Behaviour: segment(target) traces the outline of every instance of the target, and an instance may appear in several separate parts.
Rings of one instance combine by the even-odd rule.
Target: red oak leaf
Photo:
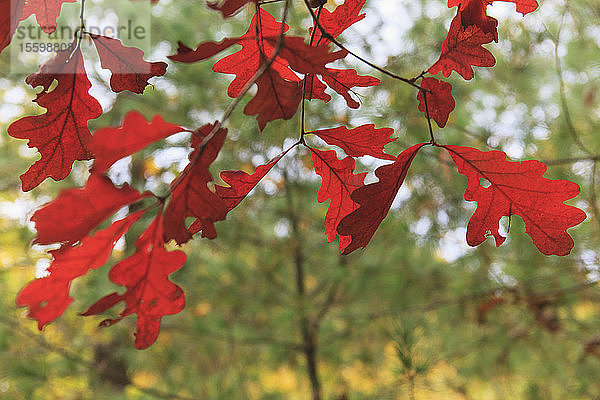
[[[208,168],[216,158],[224,142],[227,133],[227,129],[221,128],[203,147],[199,147],[215,126],[210,124],[202,127],[193,135],[192,146],[195,150],[190,154],[190,163],[172,184],[172,197],[165,211],[164,220],[164,225],[165,240],[175,239],[178,244],[182,244],[188,241],[194,233],[202,230],[202,237],[215,238],[217,234],[213,223],[225,219],[228,209],[227,203],[219,197],[216,193],[209,189],[208,184],[213,180]],[[185,221],[187,217],[197,218],[197,223],[190,229],[186,228]]]
[[[224,17],[230,17],[240,9],[247,3],[256,2],[256,0],[224,0],[220,6],[218,2],[208,2],[208,6],[213,9],[221,12]]]
[[[322,177],[322,183],[317,195],[317,201],[320,202],[331,200],[325,218],[325,230],[328,242],[332,242],[338,234],[337,229],[338,225],[343,218],[358,208],[358,205],[352,200],[351,195],[354,191],[363,186],[364,178],[367,173],[354,174],[355,162],[352,157],[347,157],[341,160],[338,159],[334,150],[322,151],[310,148],[315,172]],[[351,241],[350,236],[346,236],[340,235],[339,241],[340,249],[343,253]]]
[[[90,151],[94,154],[95,160],[92,170],[96,173],[104,173],[118,160],[134,153],[157,141],[165,138],[173,134],[185,130],[180,126],[165,122],[160,115],[156,115],[150,122],[147,122],[143,115],[135,111],[130,111],[125,117],[122,126],[118,127],[108,127],[97,130],[94,135],[89,146]]]
[[[186,260],[185,252],[177,250],[168,252],[163,245],[163,225],[162,217],[160,213],[152,223],[136,241],[136,253],[116,264],[109,273],[109,277],[112,282],[126,287],[126,291],[122,295],[115,292],[106,296],[91,306],[82,315],[86,316],[100,314],[122,301],[126,302],[126,307],[117,319],[108,319],[101,322],[100,326],[110,326],[132,314],[137,314],[135,348],[143,349],[148,347],[155,342],[158,336],[162,317],[180,312],[185,307],[185,296],[183,291],[180,287],[169,280],[169,275],[182,267]]]
[[[213,67],[213,71],[236,75],[228,89],[229,96],[238,97],[246,85],[254,79],[264,63],[275,55],[275,50],[280,43],[279,52],[267,70],[256,81],[258,88],[256,97],[248,103],[244,111],[248,115],[257,115],[261,130],[268,122],[278,118],[289,119],[295,114],[301,98],[301,80],[297,74],[317,74],[326,73],[326,64],[346,56],[346,51],[339,51],[331,53],[326,46],[312,47],[306,44],[303,38],[286,36],[281,39],[282,24],[276,21],[274,17],[267,12],[261,9],[254,17],[247,33],[238,39],[237,43],[242,45],[242,49],[218,61]],[[261,31],[259,37],[255,36],[257,31]],[[288,27],[283,26],[284,32]]]
[[[455,105],[455,101],[451,94],[452,87],[449,83],[428,77],[423,79],[420,86],[431,91],[431,93],[427,93],[427,106],[429,113],[429,117],[432,118],[441,129],[446,125],[449,115],[454,109]],[[424,92],[419,90],[417,97],[419,104],[418,109],[427,114]]]
[[[269,13],[261,9],[259,18],[255,15],[246,34],[239,38],[238,44],[242,45],[242,49],[220,60],[213,66],[213,71],[237,75],[229,86],[228,93],[231,97],[237,97],[246,83],[252,79],[265,61],[271,58],[275,53],[275,48],[280,40],[281,24]],[[332,53],[325,47],[312,47],[304,43],[304,39],[299,37],[284,36],[279,53],[269,68],[280,75],[281,79],[297,82],[301,80],[292,70],[302,74],[315,73],[321,73],[326,71],[326,64],[344,57],[347,53],[343,50]],[[257,40],[256,33],[257,28],[261,33]],[[284,31],[288,30],[286,25]]]
[[[452,21],[448,35],[442,45],[442,52],[440,58],[433,66],[429,68],[428,72],[434,75],[441,71],[445,77],[449,77],[452,71],[458,72],[464,79],[469,80],[473,78],[474,74],[472,66],[489,67],[495,65],[495,58],[488,50],[482,47],[483,44],[489,43],[494,40],[494,33],[485,33],[480,27],[473,25],[467,27],[463,27],[459,12]]]
[[[484,33],[493,35],[495,41],[497,42],[498,38],[497,27],[498,21],[492,17],[488,16],[486,12],[487,3],[486,0],[465,1],[461,2],[456,2],[453,0],[449,0],[449,7],[458,6],[460,5],[459,10],[460,20],[462,24],[463,28],[474,25],[480,28]],[[457,3],[452,5],[451,3]]]
[[[139,211],[111,224],[110,226],[82,239],[78,246],[64,246],[57,250],[52,250],[48,253],[53,255],[53,260],[48,269],[49,275],[31,282],[18,294],[16,301],[17,305],[29,307],[28,316],[38,321],[38,327],[41,331],[45,325],[61,316],[74,299],[69,294],[71,282],[78,277],[85,275],[91,269],[96,269],[104,265],[108,260],[114,246],[121,236],[140,218],[144,211]]]
[[[24,4],[24,0],[0,0],[0,54],[10,43],[14,33],[20,20]]]
[[[394,163],[382,166],[376,169],[375,173],[379,181],[360,188],[354,191],[351,196],[352,200],[359,205],[357,209],[342,219],[337,228],[338,234],[351,236],[351,242],[344,250],[342,254],[348,254],[361,247],[365,247],[369,242],[377,229],[387,214],[405,178],[412,161],[420,149],[425,143],[421,143],[413,146],[400,153]]]
[[[314,73],[325,74],[328,70],[324,65],[343,58],[347,55],[347,51],[343,50],[332,52],[325,46],[314,47],[307,45],[302,37],[297,37],[285,36],[279,54],[279,56],[287,60],[291,68],[297,72],[305,74]],[[275,38],[266,38],[275,46],[279,37]]]
[[[485,33],[491,33],[494,37],[495,42],[498,38],[497,29],[498,21],[486,14],[487,5],[492,4],[495,0],[448,0],[448,7],[459,6],[461,22],[464,28],[474,25],[480,28]],[[516,3],[516,10],[524,15],[536,10],[538,6],[537,0],[499,0]]]
[[[26,82],[33,87],[43,86],[42,92],[38,94],[36,102],[47,110],[46,114],[21,118],[9,126],[8,133],[15,138],[29,139],[28,147],[37,147],[42,157],[29,168],[21,177],[23,191],[30,191],[48,177],[58,180],[64,179],[69,173],[75,160],[86,160],[92,157],[88,147],[91,136],[87,123],[90,119],[98,118],[102,113],[102,108],[96,99],[89,95],[88,91],[91,86],[84,68],[81,51],[77,49],[70,55],[72,50],[68,49],[57,53],[56,57],[48,61],[40,67],[39,71],[27,77]],[[55,80],[59,83],[52,91],[48,91]]]
[[[506,153],[499,151],[484,152],[468,147],[447,145],[442,147],[448,151],[455,163],[459,172],[468,177],[468,184],[464,196],[466,201],[477,201],[477,208],[469,222],[467,230],[467,243],[472,246],[478,245],[486,239],[488,232],[494,237],[498,247],[506,239],[498,233],[499,220],[504,216],[519,215],[525,223],[527,233],[532,239],[537,248],[544,254],[567,255],[575,243],[565,230],[582,222],[587,215],[580,209],[562,203],[576,196],[579,192],[579,186],[575,183],[564,180],[552,180],[542,177],[546,169],[546,165],[538,161],[506,162]],[[490,183],[486,188],[480,184],[482,179]]]
[[[391,139],[389,135],[393,134],[393,129],[389,128],[383,128],[375,129],[375,125],[371,124],[366,124],[353,129],[349,129],[343,125],[335,128],[325,129],[309,132],[323,139],[326,143],[340,147],[348,155],[354,157],[369,155],[377,158],[389,160],[394,160],[397,158],[383,152],[384,146],[397,139]]]
[[[120,40],[94,34],[90,34],[97,49],[102,67],[111,71],[112,75],[110,81],[110,85],[112,90],[117,93],[126,90],[136,93],[142,93],[148,84],[148,79],[152,77],[165,75],[167,64],[163,62],[147,62],[142,59],[144,53],[139,48],[123,46]]]
[[[333,12],[331,12],[324,8],[320,11],[319,22],[322,28],[330,35],[335,38],[345,31],[349,27],[355,23],[363,19],[366,15],[360,13],[365,4],[366,0],[346,0],[344,3],[336,7]],[[315,36],[316,43],[325,43],[326,38],[322,38],[320,29],[317,29]],[[313,27],[310,28],[310,33],[312,33]]]
[[[126,185],[121,188],[115,187],[108,177],[92,174],[85,187],[63,190],[58,197],[35,212],[31,219],[35,224],[38,235],[33,243],[42,244],[62,243],[71,244],[82,239],[97,226],[122,207],[139,200],[143,197],[138,191]]]
[[[267,40],[257,40],[256,35],[257,28],[262,33],[262,37],[271,37],[276,45],[281,31],[281,23],[277,22],[273,16],[267,12],[261,9],[253,18],[247,33],[239,38],[238,44],[242,45],[242,49],[235,53],[221,59],[213,67],[213,71],[223,73],[236,75],[228,89],[228,95],[235,98],[239,96],[246,83],[252,79],[265,61],[269,59],[274,53],[275,49],[274,44]],[[270,68],[278,73],[282,79],[290,81],[300,81],[300,79],[289,67],[289,62],[281,57],[276,57]],[[288,27],[284,26],[284,33]]]
[[[38,24],[45,33],[51,33],[55,31],[57,26],[57,19],[60,15],[62,4],[75,2],[78,0],[27,0],[24,6],[21,20],[23,20],[34,14],[36,15],[36,20]]]
[[[215,186],[216,193],[227,205],[229,211],[236,207],[272,168],[289,150],[289,148],[274,158],[266,164],[258,166],[255,172],[251,175],[239,170],[223,171],[219,174],[222,180],[230,186],[227,187],[219,185]]]
[[[260,130],[263,130],[268,122],[278,119],[291,119],[295,114],[301,99],[302,89],[302,83],[291,81],[281,79],[277,73],[273,71],[267,71],[256,81],[258,88],[256,95],[245,107],[243,112],[247,115],[257,115],[257,119]]]
[[[359,76],[356,71],[351,69],[339,69],[327,68],[326,72],[322,74],[322,78],[328,86],[339,94],[344,97],[348,106],[355,109],[359,107],[359,103],[350,96],[350,93],[354,87],[368,87],[375,86],[380,84],[380,80],[371,76]]]

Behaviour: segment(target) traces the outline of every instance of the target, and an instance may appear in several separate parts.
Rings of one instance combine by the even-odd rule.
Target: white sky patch
[[[119,238],[114,247],[114,250],[119,251],[124,251],[126,248],[126,241],[124,236],[123,236]]]
[[[439,225],[443,226],[447,226],[449,222],[449,217],[447,213],[443,210],[438,210],[436,217],[436,220]]]
[[[587,250],[581,251],[581,258],[585,267],[586,272],[586,277],[589,281],[594,282],[600,280],[600,267],[598,264],[598,254],[593,250]]]
[[[23,114],[24,110],[22,106],[17,105],[15,104],[5,103],[0,106],[0,122],[7,124],[14,121],[18,117]]]
[[[275,224],[273,229],[274,231],[275,236],[279,238],[283,238],[289,236],[290,227],[288,221],[284,219],[279,219]]]
[[[28,220],[38,208],[43,204],[51,200],[48,196],[42,196],[37,199],[34,199],[26,195],[24,195],[12,201],[8,201],[0,202],[0,216],[9,219],[17,221],[22,225],[28,225],[33,231],[33,223]]]
[[[412,194],[411,190],[406,187],[406,185],[402,185],[399,190],[391,205],[391,209],[397,209],[401,207],[405,202],[409,200]]]
[[[440,241],[437,251],[437,255],[449,262],[453,262],[467,254],[472,249],[466,242],[466,229],[462,227],[446,232]]]
[[[168,147],[168,148],[156,150],[153,154],[154,160],[155,165],[160,168],[168,168],[173,164],[177,164],[179,169],[184,168],[188,163],[188,156],[190,153],[190,149],[182,147]]]
[[[344,33],[344,37],[350,39],[354,37],[359,37],[364,38],[370,46],[372,51],[372,57],[369,59],[376,64],[386,64],[389,56],[400,53],[406,49],[408,44],[404,37],[414,24],[415,8],[417,8],[420,15],[421,9],[410,2],[404,2],[384,0],[373,0],[369,5],[371,10],[377,10],[380,12],[366,12],[365,18],[351,27]],[[372,34],[375,28],[379,34],[375,35]],[[386,38],[389,40],[381,40],[381,38]]]
[[[115,185],[121,185],[130,181],[131,180],[130,167],[132,156],[127,156],[115,162],[109,169],[108,174],[111,179]]]
[[[498,282],[499,284],[507,286],[516,286],[519,281],[512,276],[508,274],[506,274],[501,264],[495,262],[490,265],[489,272],[490,278]]]
[[[111,109],[117,97],[117,93],[113,92],[108,85],[112,73],[109,70],[101,68],[99,60],[85,60],[84,63],[86,71],[95,71],[102,80],[100,82],[91,72],[87,75],[92,85],[88,93],[99,102],[104,113]]]
[[[37,260],[35,268],[36,269],[35,273],[35,277],[38,278],[42,278],[50,275],[51,274],[47,270],[51,263],[49,259],[43,258],[38,260]]]
[[[423,216],[425,217],[420,218],[417,222],[410,225],[410,231],[415,234],[419,236],[424,236],[428,233],[432,226],[432,222],[429,217]]]

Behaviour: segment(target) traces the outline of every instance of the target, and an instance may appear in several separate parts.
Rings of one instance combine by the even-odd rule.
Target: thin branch
[[[305,260],[301,245],[302,241],[300,233],[300,228],[298,218],[296,214],[288,178],[286,173],[284,177],[284,182],[286,186],[287,213],[290,220],[294,240],[293,253],[295,269],[296,288],[299,305],[300,321],[300,327],[303,343],[303,351],[306,361],[307,373],[311,384],[312,396],[312,400],[321,400],[321,384],[319,379],[317,363],[318,333],[317,327],[309,318],[306,311],[306,302],[308,298],[306,295],[305,270]]]
[[[433,132],[429,110],[427,99],[427,95],[428,93],[424,90],[420,89],[423,94],[426,112],[426,116],[428,124],[429,131],[430,137],[430,144],[435,145],[436,145],[436,143]]]
[[[546,26],[546,31],[553,41],[554,47],[555,67],[559,84],[559,91],[563,113],[568,130],[575,144],[585,153],[591,156],[594,154],[590,151],[582,141],[577,130],[574,125],[572,120],[570,111],[567,100],[566,91],[566,86],[564,81],[561,60],[559,53],[560,36],[565,14],[563,14],[563,21],[559,30],[556,36],[553,35]]]
[[[305,133],[305,102],[307,82],[306,79],[307,76],[305,74],[303,81],[302,95],[301,102],[302,102],[301,107],[301,136],[300,140],[303,142],[304,137]],[[317,29],[313,29],[310,40],[309,45],[312,46]],[[322,4],[318,9],[316,17],[317,21],[319,19],[323,8]],[[315,80],[314,74],[310,74],[314,78]],[[311,93],[312,98],[312,92]]]

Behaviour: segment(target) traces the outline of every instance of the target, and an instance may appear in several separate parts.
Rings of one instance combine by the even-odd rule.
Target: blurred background
[[[270,399],[326,399],[337,400],[386,399],[526,399],[600,399],[600,260],[600,221],[597,184],[600,155],[600,2],[596,0],[541,0],[539,10],[522,18],[511,3],[496,2],[488,11],[499,20],[499,42],[487,45],[498,61],[494,68],[475,68],[475,79],[467,82],[454,73],[449,79],[457,105],[446,128],[436,131],[437,142],[505,151],[512,160],[538,159],[548,164],[547,178],[572,180],[581,186],[581,195],[568,202],[586,211],[589,219],[570,231],[576,244],[569,257],[543,256],[530,241],[520,217],[512,217],[507,241],[498,249],[491,238],[475,249],[465,245],[466,224],[476,205],[463,201],[466,180],[439,149],[425,147],[415,160],[390,213],[366,249],[341,258],[337,243],[328,244],[322,229],[327,205],[315,201],[320,178],[314,174],[309,152],[300,148],[280,162],[262,184],[218,226],[217,240],[196,239],[184,246],[189,262],[172,277],[186,292],[187,306],[181,314],[164,317],[158,342],[145,351],[134,350],[132,334],[136,320],[131,317],[108,329],[96,327],[102,318],[77,316],[101,296],[118,289],[107,280],[108,265],[75,282],[70,292],[76,300],[63,316],[40,332],[14,300],[19,290],[50,264],[43,247],[30,245],[35,233],[29,217],[63,188],[84,184],[89,164],[77,162],[69,179],[59,183],[49,180],[31,192],[22,194],[18,177],[37,156],[24,142],[7,136],[6,127],[19,116],[42,112],[31,102],[36,92],[24,83],[25,73],[5,74],[0,80],[0,399]],[[367,0],[366,17],[340,37],[348,47],[401,76],[414,77],[436,60],[455,9],[448,9],[446,0]],[[225,93],[231,77],[211,72],[214,60],[188,65],[170,63],[166,76],[155,80],[143,95],[110,93],[106,74],[91,55],[86,66],[105,114],[90,123],[91,128],[120,124],[128,110],[138,110],[150,118],[158,112],[168,121],[195,128],[218,119],[231,100]],[[307,102],[307,129],[369,123],[394,128],[397,140],[385,149],[395,155],[412,144],[430,140],[425,119],[417,109],[416,91],[348,59],[352,67],[383,80],[380,86],[359,92],[360,110],[349,110],[340,97],[327,104],[317,101]],[[160,0],[151,10],[151,48],[145,59],[166,61],[179,39],[192,48],[202,41],[243,34],[252,14],[247,9],[225,22],[202,1]],[[252,170],[298,138],[299,118],[271,123],[260,134],[256,121],[237,109],[227,123],[229,137],[212,171],[216,181],[220,169]],[[120,162],[110,172],[114,181],[160,192],[187,163],[188,137],[177,135]],[[302,2],[293,2],[290,18],[291,32],[302,35],[311,24]],[[99,0],[86,2],[87,16],[126,12],[127,2],[114,11]],[[113,255],[115,261],[132,252],[135,231],[122,240]],[[368,181],[374,181],[375,160],[366,158],[357,169],[369,172]],[[275,16],[282,14],[280,3],[266,6]],[[0,66],[8,72],[10,57],[1,55]],[[328,1],[330,9],[342,1]]]

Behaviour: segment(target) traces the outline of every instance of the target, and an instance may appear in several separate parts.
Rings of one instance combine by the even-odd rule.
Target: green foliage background
[[[532,244],[518,216],[511,219],[509,239],[497,249],[491,239],[475,249],[464,244],[465,226],[475,206],[462,200],[466,182],[440,150],[426,147],[414,162],[400,197],[366,250],[341,258],[336,243],[328,244],[322,231],[326,205],[315,202],[320,179],[311,172],[310,154],[301,149],[286,158],[248,198],[218,226],[219,237],[213,241],[198,239],[185,246],[189,261],[173,278],[187,294],[187,308],[178,315],[164,318],[160,338],[149,350],[137,351],[132,345],[133,317],[105,330],[96,327],[100,319],[77,317],[92,301],[116,289],[107,279],[107,266],[76,282],[71,291],[76,300],[64,316],[40,333],[13,302],[17,293],[35,274],[36,265],[44,266],[44,249],[29,245],[35,234],[26,217],[64,188],[85,182],[87,164],[79,163],[65,183],[46,182],[32,193],[20,193],[18,176],[34,158],[23,142],[8,137],[5,129],[15,114],[40,112],[27,102],[35,96],[18,73],[0,78],[2,136],[0,145],[0,399],[312,399],[302,328],[308,326],[316,347],[316,364],[324,399],[600,399],[600,264],[597,250],[600,240],[596,166],[600,156],[600,3],[596,0],[544,0],[539,10],[523,18],[507,3],[490,9],[500,19],[500,43],[489,45],[498,62],[492,69],[476,68],[476,78],[468,82],[455,75],[450,78],[457,107],[445,129],[435,131],[438,142],[506,151],[513,159],[539,159],[549,164],[548,177],[569,179],[581,184],[582,194],[571,203],[587,211],[588,220],[570,231],[576,244],[569,257],[542,256]],[[349,47],[402,76],[413,77],[436,59],[454,10],[447,9],[445,0],[385,2],[367,1],[367,19],[342,36]],[[149,117],[160,112],[167,120],[194,128],[218,118],[231,100],[225,95],[229,78],[211,73],[211,61],[192,65],[170,64],[166,77],[157,79],[144,95],[122,94],[108,104],[109,110],[91,126],[118,125],[128,110],[137,109]],[[348,110],[338,98],[328,105],[313,101],[307,107],[307,129],[370,122],[395,128],[398,140],[388,147],[391,154],[428,139],[427,123],[417,108],[416,91],[400,82],[383,77],[380,87],[361,91],[361,110]],[[161,0],[153,11],[152,36],[156,51],[146,58],[153,61],[173,52],[178,39],[192,45],[245,32],[250,14],[246,10],[225,23],[202,3]],[[222,169],[252,170],[298,137],[299,120],[271,123],[261,135],[254,119],[243,115],[240,106],[226,124],[231,133],[213,169],[215,178]],[[160,191],[184,165],[186,138],[174,139],[135,155],[117,179],[130,178],[138,187]],[[293,4],[290,23],[296,32],[310,23],[301,1]],[[115,260],[129,253],[135,235],[130,235]],[[298,270],[304,273],[305,296],[297,294]],[[87,4],[89,14],[102,11],[102,1]],[[390,18],[388,6],[403,14],[402,23]],[[376,164],[367,159],[359,169],[372,172]],[[97,68],[95,85],[107,87]],[[8,71],[8,58],[2,55],[0,63]],[[279,4],[268,6],[278,16]],[[378,75],[359,65],[362,72]]]

